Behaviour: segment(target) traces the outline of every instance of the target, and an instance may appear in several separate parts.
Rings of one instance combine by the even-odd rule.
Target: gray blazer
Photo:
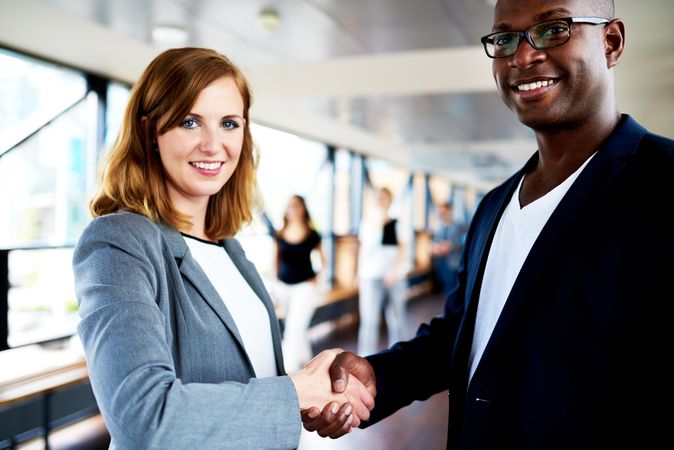
[[[112,438],[111,448],[130,449],[284,449],[298,447],[301,425],[298,400],[292,381],[286,376],[258,379],[242,343],[237,327],[220,297],[192,256],[182,236],[173,228],[156,224],[143,216],[126,211],[95,218],[85,230],[76,247],[73,260],[76,291],[81,319],[78,329],[84,348],[94,393]],[[224,247],[238,269],[268,310],[277,367],[279,375],[284,375],[279,329],[271,301],[256,270],[235,240],[225,239]]]

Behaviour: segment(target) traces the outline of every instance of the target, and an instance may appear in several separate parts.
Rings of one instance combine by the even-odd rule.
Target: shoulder
[[[641,141],[637,150],[637,153],[642,156],[651,159],[655,162],[665,164],[670,170],[674,163],[674,140],[670,139],[666,137],[651,133],[646,133]]]
[[[144,247],[155,243],[159,245],[161,238],[161,232],[157,224],[145,216],[135,213],[123,211],[105,215],[92,220],[82,233],[78,246],[86,242],[97,241],[102,241],[110,243],[126,243],[140,247]]]

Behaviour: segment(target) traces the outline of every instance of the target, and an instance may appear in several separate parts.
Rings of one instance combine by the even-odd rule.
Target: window
[[[82,73],[12,52],[0,49],[0,136],[0,226],[0,247],[7,256],[9,285],[6,289],[9,310],[0,312],[7,317],[8,329],[7,343],[11,347],[68,336],[74,333],[77,319],[71,264],[73,246],[89,219],[87,204],[91,194],[90,187],[95,169],[96,143],[90,137],[96,134],[96,94],[88,92],[87,79]]]
[[[88,220],[86,191],[83,187],[86,182],[86,103],[82,102],[5,155],[0,160],[0,207],[5,213],[0,216],[0,248],[65,245],[74,243]]]
[[[106,119],[105,142],[105,147],[110,148],[115,141],[118,135],[124,115],[126,107],[130,97],[130,89],[128,86],[114,82],[108,84],[107,95],[107,110]]]
[[[302,138],[298,136],[259,125],[253,123],[251,130],[260,158],[257,175],[258,184],[264,203],[264,210],[275,229],[280,228],[288,201],[292,195],[298,194],[304,197],[315,226],[320,233],[327,229],[330,203],[328,199],[331,180],[330,173],[332,169],[327,159],[327,151],[324,144]],[[237,236],[246,251],[247,255],[265,280],[273,279],[273,241],[264,222],[258,217],[251,226],[243,230]]]
[[[70,106],[82,99],[86,93],[86,81],[83,75],[75,71],[39,61],[4,49],[0,49],[0,114],[0,155]]]
[[[339,148],[335,153],[335,165],[334,194],[335,196],[333,230],[336,235],[348,235],[351,231],[351,183],[352,155],[347,151]]]

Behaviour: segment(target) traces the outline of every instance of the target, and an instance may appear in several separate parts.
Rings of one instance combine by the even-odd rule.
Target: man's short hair
[[[610,19],[614,18],[615,14],[615,9],[614,0],[590,0],[595,14],[599,17]]]

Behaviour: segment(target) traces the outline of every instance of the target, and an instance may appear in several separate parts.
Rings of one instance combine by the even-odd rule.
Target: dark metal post
[[[9,277],[8,257],[9,255],[9,250],[5,249],[0,249],[0,351],[8,349],[8,334],[9,330],[8,325],[8,305]]]
[[[327,155],[327,160],[331,166],[330,169],[330,178],[328,186],[328,215],[327,226],[323,240],[323,249],[326,253],[326,258],[327,264],[326,271],[327,279],[331,288],[334,286],[335,278],[335,262],[336,264],[335,249],[334,218],[336,165],[335,161],[336,147],[330,145],[326,145]]]

